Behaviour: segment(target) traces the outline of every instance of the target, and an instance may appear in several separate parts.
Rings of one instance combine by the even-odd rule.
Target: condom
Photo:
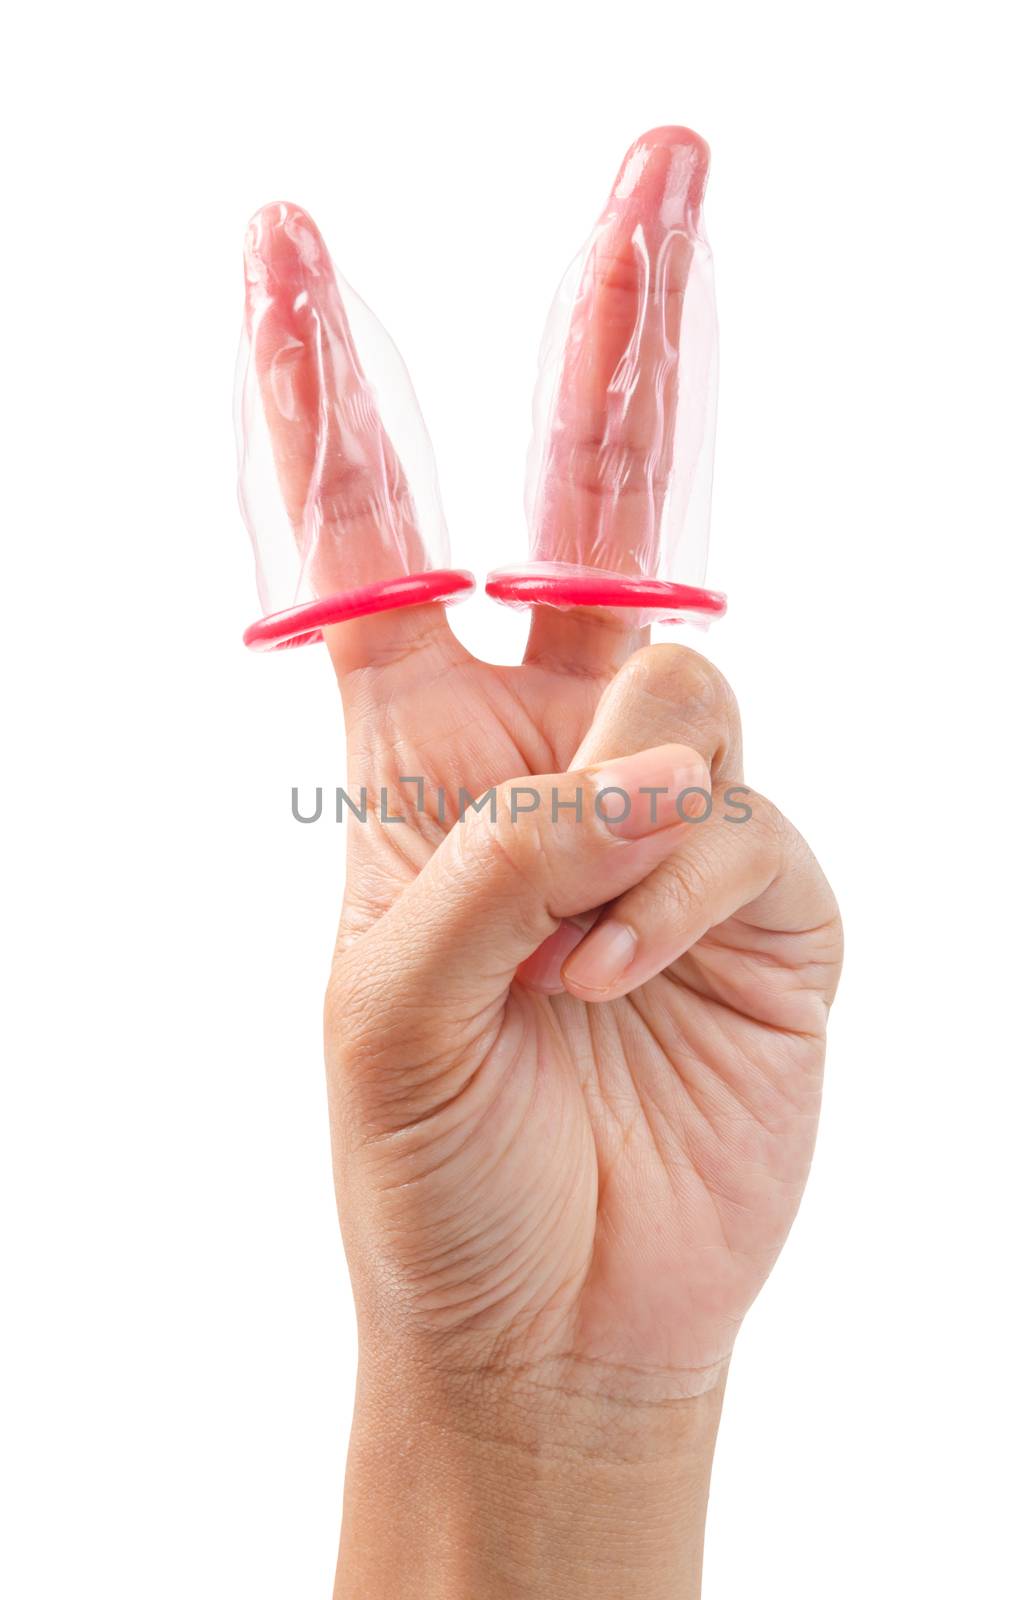
[[[325,625],[399,607],[463,598],[475,586],[471,573],[451,568],[432,450],[406,369],[393,343],[367,307],[336,272],[317,226],[300,207],[276,202],[251,219],[245,243],[245,318],[238,368],[236,403],[239,500],[253,546],[262,617],[245,631],[244,642],[253,649],[268,650],[313,643]]]
[[[710,159],[706,142],[687,129],[668,127],[643,135],[627,153],[604,211],[557,293],[542,342],[526,488],[531,559],[524,565],[493,571],[486,584],[487,593],[507,605],[604,608],[633,626],[688,618],[704,623],[726,611],[725,596],[705,588],[717,395],[717,330],[712,262],[700,215]]]

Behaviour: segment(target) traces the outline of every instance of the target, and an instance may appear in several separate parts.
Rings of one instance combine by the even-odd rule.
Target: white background
[[[240,313],[240,241],[247,218],[264,200],[292,197],[315,212],[341,265],[402,346],[435,443],[456,560],[482,571],[524,549],[521,490],[536,346],[549,299],[635,133],[664,121],[691,123],[714,149],[708,215],[720,299],[722,383],[710,581],[731,594],[729,617],[704,644],[739,690],[748,735],[748,778],[790,813],[819,853],[844,905],[849,957],[831,1037],[828,1104],[800,1222],[738,1345],[716,1467],[706,1573],[708,1600],[1016,1596],[1029,1592],[1030,1337],[1022,1315],[1031,1251],[1030,707],[1023,675],[1031,628],[1032,248],[1028,54],[1005,5],[624,4],[338,6],[333,4],[22,7],[4,53],[3,441],[7,922],[3,1144],[3,1591],[12,1600],[328,1596],[354,1367],[354,1332],[331,1192],[321,1062],[321,998],[343,879],[341,830],[291,821],[290,787],[339,782],[343,749],[333,679],[320,650],[256,659],[238,641],[256,611],[249,551],[236,509],[230,395]],[[515,660],[525,624],[482,598],[453,615],[467,643]]]

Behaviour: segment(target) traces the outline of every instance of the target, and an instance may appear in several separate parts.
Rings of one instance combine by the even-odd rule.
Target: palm
[[[377,1145],[377,1181],[403,1273],[432,1326],[516,1340],[524,1357],[563,1356],[589,1372],[620,1367],[648,1386],[683,1389],[727,1356],[739,1323],[770,1269],[789,1228],[806,1178],[818,1111],[822,1048],[819,995],[831,951],[831,930],[789,934],[735,916],[715,928],[674,966],[621,1000],[594,1006],[512,985],[491,1045],[475,1059],[458,1062],[464,1087]],[[345,930],[355,937],[382,913],[424,864],[453,820],[461,787],[472,795],[524,774],[564,770],[587,732],[605,680],[532,664],[506,670],[475,661],[450,640],[430,663],[428,650],[393,662],[348,687],[351,784],[387,785],[404,825],[355,827],[351,836]],[[444,825],[429,797],[418,814],[414,785],[391,788],[393,779],[419,775],[447,798]],[[437,673],[449,674],[448,695],[436,691]]]

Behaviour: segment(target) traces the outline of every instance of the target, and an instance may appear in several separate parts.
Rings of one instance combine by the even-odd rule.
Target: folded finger
[[[563,965],[562,977],[566,990],[585,1001],[611,1000],[627,993],[674,966],[717,926],[737,919],[737,949],[746,958],[756,956],[767,964],[775,1001],[794,1007],[800,999],[802,1032],[815,1014],[815,991],[823,992],[828,976],[815,961],[815,931],[836,918],[836,905],[826,880],[799,835],[767,799],[741,786],[720,786],[710,797],[697,800],[697,816],[684,847],[611,905]],[[805,983],[798,962],[799,946],[814,971],[815,986]],[[688,794],[680,804],[689,817],[692,800]]]
[[[738,781],[742,770],[742,739],[739,709],[731,687],[720,671],[706,657],[682,645],[658,643],[639,650],[623,666],[604,691],[591,724],[574,758],[574,763],[605,761],[628,751],[671,742],[688,743],[704,755],[714,780]]]
[[[742,758],[740,720],[735,698],[723,675],[704,657],[678,644],[660,644],[639,650],[622,667],[603,693],[590,727],[571,763],[574,767],[612,761],[634,751],[670,744],[687,745],[699,753],[712,786],[740,781]],[[560,993],[565,989],[564,966],[600,916],[596,914],[563,924],[523,966],[519,975],[525,986],[542,993]],[[687,796],[688,807],[696,803],[696,797]]]

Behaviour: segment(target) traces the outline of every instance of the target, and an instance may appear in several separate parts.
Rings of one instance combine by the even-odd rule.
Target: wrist
[[[698,1595],[709,1476],[722,1398],[722,1375],[710,1390],[690,1398],[647,1400],[564,1382],[562,1373],[531,1365],[499,1375],[430,1373],[395,1364],[389,1372],[383,1359],[361,1363],[347,1475],[341,1554],[335,1600],[410,1600],[487,1600],[518,1595],[556,1600],[606,1600],[635,1593],[637,1600],[667,1600]]]

